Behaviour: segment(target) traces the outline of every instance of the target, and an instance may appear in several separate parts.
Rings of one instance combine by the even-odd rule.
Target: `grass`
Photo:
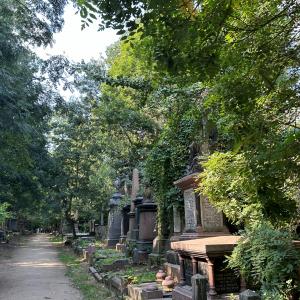
[[[86,263],[81,262],[79,258],[72,253],[66,249],[61,249],[59,253],[59,259],[67,266],[67,270],[66,274],[71,280],[75,286],[79,289],[85,300],[93,300],[97,299],[106,300],[111,300],[116,299],[112,295],[109,290],[102,285],[96,282],[88,273],[88,268]]]
[[[118,276],[123,277],[123,278],[128,280],[130,283],[134,284],[138,284],[150,282],[154,282],[156,279],[156,272],[147,268],[146,266],[132,266],[116,272],[107,272],[112,276]]]
[[[50,238],[50,242],[58,244],[62,242],[63,241],[63,237],[60,235],[56,236],[51,236]]]

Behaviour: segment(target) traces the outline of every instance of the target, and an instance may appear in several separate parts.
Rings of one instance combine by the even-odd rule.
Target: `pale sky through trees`
[[[118,40],[119,37],[116,35],[114,30],[110,29],[106,29],[103,31],[97,31],[97,21],[93,24],[81,31],[81,19],[79,13],[76,15],[76,10],[72,5],[68,5],[65,10],[64,19],[65,17],[65,24],[62,31],[54,36],[55,41],[52,47],[42,48],[42,47],[35,50],[37,54],[43,58],[46,58],[52,55],[63,55],[72,60],[78,62],[84,59],[86,62],[92,58],[97,59],[101,56],[99,55],[105,56],[105,51],[108,46]]]

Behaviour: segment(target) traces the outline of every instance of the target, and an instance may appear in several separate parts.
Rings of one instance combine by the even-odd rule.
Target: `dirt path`
[[[66,300],[82,300],[81,296],[78,290],[74,288],[69,280],[65,275],[65,266],[57,259],[57,249],[50,243],[47,235],[43,234],[39,234],[28,237],[22,240],[20,244],[16,246],[8,246],[0,245],[0,300],[41,300],[45,299]]]

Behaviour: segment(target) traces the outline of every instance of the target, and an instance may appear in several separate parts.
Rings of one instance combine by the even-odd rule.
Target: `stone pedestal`
[[[156,236],[152,244],[152,249],[153,249],[151,254],[149,254],[148,259],[149,265],[154,266],[159,266],[165,261],[164,256],[165,252],[170,249],[170,240],[168,239],[162,239]]]
[[[155,237],[155,231],[157,205],[154,203],[148,202],[142,203],[136,206],[137,208],[136,212],[138,217],[136,220],[138,224],[138,237],[136,245],[137,247],[134,254],[134,257],[137,257],[140,262],[144,262],[147,261],[149,253],[151,253],[152,249],[153,241]]]
[[[114,248],[119,241],[120,240],[121,232],[121,225],[122,215],[121,210],[119,207],[120,200],[122,195],[118,192],[116,192],[110,200],[109,205],[108,227],[108,231],[107,238],[106,243],[107,241],[107,247],[112,248]]]

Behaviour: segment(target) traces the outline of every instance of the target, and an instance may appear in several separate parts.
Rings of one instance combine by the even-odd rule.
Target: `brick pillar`
[[[197,274],[198,272],[198,262],[195,257],[192,257],[192,261],[193,275]]]
[[[209,295],[211,295],[212,296],[217,294],[215,289],[215,285],[214,270],[214,265],[212,260],[208,258],[206,258],[208,265],[207,272],[208,270],[208,275],[209,291]]]
[[[186,282],[184,281],[186,281],[185,276],[185,268],[184,257],[183,259],[182,255],[179,254],[180,271],[180,285],[185,285]]]

